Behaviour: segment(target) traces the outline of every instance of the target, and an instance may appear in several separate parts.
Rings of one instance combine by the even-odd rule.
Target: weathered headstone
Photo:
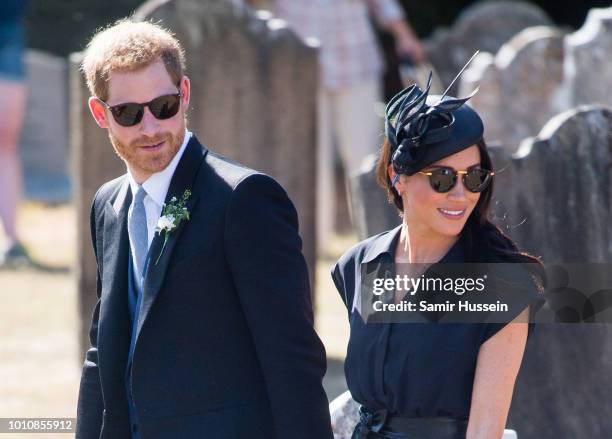
[[[401,221],[395,206],[388,202],[386,192],[376,181],[376,163],[378,158],[378,154],[371,154],[364,159],[363,164],[358,172],[350,176],[349,184],[351,199],[351,205],[353,225],[359,239],[361,240],[390,229],[398,225]]]
[[[537,138],[526,140],[513,158],[500,151],[495,156],[496,168],[505,170],[496,175],[496,195],[507,214],[508,231],[524,250],[543,257],[544,262],[612,262],[612,195],[609,173],[612,156],[612,108],[589,106],[568,111],[557,116],[544,126]],[[521,439],[550,439],[564,437],[606,437],[612,429],[612,400],[608,392],[612,387],[612,324],[539,324],[528,346],[516,385],[508,424],[517,430]]]
[[[590,104],[612,105],[612,68],[607,56],[612,50],[612,7],[605,9],[591,9],[583,27],[576,32],[563,36],[561,30],[542,26],[525,29],[501,47],[495,56],[486,53],[480,55],[462,77],[459,94],[464,94],[480,84],[480,92],[471,100],[471,104],[479,111],[485,122],[486,138],[490,141],[501,144],[512,153],[524,138],[536,135],[547,120],[554,115],[579,105]]]
[[[595,106],[587,106],[567,111],[551,119],[542,129],[536,138],[526,139],[513,157],[497,157],[496,169],[504,169],[496,174],[496,187],[495,196],[508,209],[511,235],[525,248],[544,257],[548,262],[612,262],[612,201],[609,176],[609,166],[612,155],[612,114],[610,108]]]
[[[282,21],[265,14],[258,14],[240,2],[229,0],[154,0],[143,5],[135,14],[136,20],[156,20],[175,32],[186,50],[188,75],[192,82],[189,127],[207,147],[251,167],[267,173],[279,181],[287,191],[298,211],[304,254],[314,280],[315,256],[315,173],[316,95],[318,76],[317,48],[301,41]],[[91,253],[86,231],[89,208],[95,188],[112,176],[122,174],[123,166],[115,156],[104,132],[96,127],[85,109],[86,93],[81,78],[74,72],[75,87],[81,96],[75,99],[75,114],[83,128],[73,137],[79,150],[80,182],[79,208],[81,229],[81,254]],[[94,267],[90,258],[84,258],[79,282],[81,297],[82,334],[86,334],[93,305]]]
[[[478,86],[480,91],[468,102],[482,117],[485,128],[485,137],[488,142],[501,144],[510,152],[514,152],[522,140],[536,135],[551,117],[568,108],[568,103],[563,92],[563,33],[556,28],[541,26],[524,29],[503,45],[494,57],[487,53],[481,53],[461,79],[459,90],[459,96],[467,95]]]
[[[612,52],[612,7],[604,9],[591,9],[582,28],[566,38],[566,74],[574,105],[585,104],[599,104],[612,105],[612,64],[609,59]]]
[[[27,197],[50,202],[68,201],[70,197],[69,172],[68,116],[68,72],[66,59],[35,50],[27,50],[25,58],[27,77],[26,83],[27,91],[27,103],[20,143],[20,152],[24,170]]]
[[[438,29],[426,43],[427,53],[432,63],[440,74],[443,83],[446,87],[476,50],[484,51],[495,54],[503,44],[519,32],[528,27],[543,25],[552,25],[552,21],[543,10],[533,4],[523,1],[494,0],[478,2],[465,9],[450,29]],[[451,94],[455,93],[458,88],[452,87]]]

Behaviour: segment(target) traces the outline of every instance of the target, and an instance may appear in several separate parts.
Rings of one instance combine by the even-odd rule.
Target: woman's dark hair
[[[494,178],[486,189],[481,192],[479,199],[462,232],[466,234],[467,242],[469,243],[468,254],[471,255],[470,259],[483,262],[488,262],[488,256],[491,250],[503,260],[499,262],[541,263],[539,258],[519,250],[514,240],[489,219],[489,211],[494,185]],[[377,181],[386,191],[389,202],[394,204],[401,216],[403,212],[403,203],[401,197],[394,188],[388,174],[388,166],[391,161],[392,152],[390,142],[385,138],[376,168]],[[493,164],[484,141],[484,139],[476,143],[480,153],[480,163],[483,168],[493,170]]]

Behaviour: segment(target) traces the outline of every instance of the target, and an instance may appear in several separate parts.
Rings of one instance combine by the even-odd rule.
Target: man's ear
[[[98,98],[91,96],[88,101],[88,105],[91,113],[97,124],[101,128],[108,128],[108,122],[104,106]]]
[[[190,97],[190,81],[189,79],[185,74],[181,80],[180,86],[183,108],[186,113],[189,107]]]

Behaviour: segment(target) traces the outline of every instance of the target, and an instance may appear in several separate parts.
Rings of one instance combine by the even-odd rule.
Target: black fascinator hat
[[[483,123],[477,112],[465,104],[479,90],[477,89],[465,98],[457,98],[446,96],[446,92],[442,95],[429,95],[432,76],[431,72],[424,91],[415,84],[398,93],[386,106],[385,123],[385,134],[392,148],[391,162],[398,178],[399,174],[411,175],[439,160],[469,147],[482,140],[484,129]],[[476,52],[451,83],[449,89],[477,54]]]

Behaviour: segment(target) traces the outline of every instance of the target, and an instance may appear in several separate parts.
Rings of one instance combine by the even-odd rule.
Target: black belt
[[[368,439],[369,437],[375,437],[393,439],[465,439],[467,428],[468,420],[459,418],[449,417],[407,417],[391,414],[386,410],[371,411],[361,406],[360,413],[360,419],[351,439]],[[370,433],[375,433],[371,436]]]

